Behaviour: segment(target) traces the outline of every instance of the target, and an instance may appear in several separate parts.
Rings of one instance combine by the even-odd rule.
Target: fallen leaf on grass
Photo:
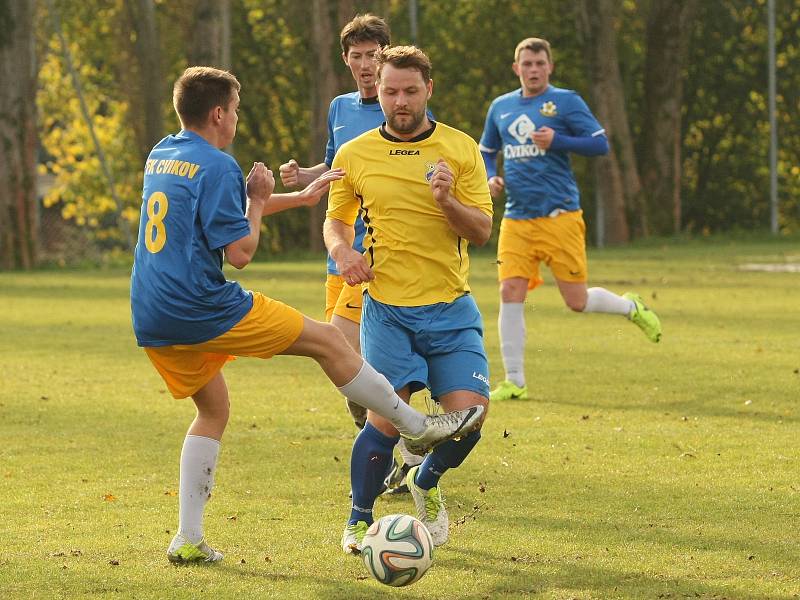
[[[454,522],[453,525],[455,527],[465,524],[468,519],[475,520],[477,513],[486,505],[475,504],[471,512],[466,514]]]
[[[117,497],[110,493],[106,493],[103,497],[104,500],[108,502],[112,502],[117,500]]]
[[[177,491],[172,490],[168,490],[164,492],[164,495],[168,496],[173,497],[177,496]]]
[[[119,566],[119,564],[120,564],[118,560],[113,559],[109,561],[109,564],[113,566]]]
[[[230,515],[232,516],[228,516],[227,519],[229,521],[236,521],[238,517],[236,516],[238,515]]]

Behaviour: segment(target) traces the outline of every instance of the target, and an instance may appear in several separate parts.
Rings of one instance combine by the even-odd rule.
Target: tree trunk
[[[336,95],[337,87],[336,71],[332,60],[334,39],[331,13],[338,15],[338,2],[330,2],[323,0],[313,0],[311,9],[312,23],[312,32],[311,41],[314,55],[318,60],[312,65],[311,82],[311,136],[309,164],[316,165],[323,161],[328,134],[327,129],[327,114],[331,99]],[[309,228],[309,246],[312,251],[322,251],[324,247],[321,233],[327,202],[321,202],[310,209]]]
[[[231,62],[230,53],[230,0],[198,0],[195,5],[193,35],[191,40],[188,59],[191,66],[211,66],[222,69],[230,69]]]
[[[647,192],[647,205],[650,224],[660,233],[681,232],[681,203],[680,194],[681,164],[680,147],[681,111],[683,92],[683,74],[687,53],[691,19],[696,6],[696,0],[652,0],[647,16],[645,50],[644,109],[642,113],[642,138],[640,168],[643,187]]]
[[[37,143],[35,105],[37,70],[33,24],[36,7],[35,0],[10,2],[7,6],[8,27],[0,36],[0,108],[0,267],[7,269],[18,267],[28,269],[36,265],[38,257],[38,201],[36,191],[36,175],[35,152]]]
[[[610,154],[595,159],[594,171],[597,179],[596,183],[605,214],[604,238],[607,243],[614,244],[627,243],[630,237],[626,208],[635,206],[640,186],[633,143],[629,126],[624,93],[618,58],[616,28],[619,8],[616,0],[582,0],[578,12],[578,29],[584,40],[584,49],[589,72],[593,111],[606,130],[610,144]]]
[[[136,132],[139,153],[143,161],[153,147],[164,135],[163,102],[166,90],[164,85],[160,61],[160,44],[154,0],[128,0],[128,13],[131,26],[136,33],[134,50],[138,65],[135,87],[137,93],[131,96],[133,127]]]

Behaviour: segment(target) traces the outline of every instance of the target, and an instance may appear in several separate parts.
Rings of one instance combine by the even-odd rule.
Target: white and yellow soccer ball
[[[366,532],[362,544],[361,555],[369,573],[378,581],[384,584],[397,587],[405,586],[415,583],[425,574],[432,564],[434,546],[429,532],[422,522],[412,516],[401,514],[396,514],[383,517],[373,523]]]

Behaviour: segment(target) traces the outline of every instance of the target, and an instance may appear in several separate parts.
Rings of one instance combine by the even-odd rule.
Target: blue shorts
[[[367,292],[364,296],[361,329],[361,346],[363,356],[376,370],[385,375],[396,391],[409,385],[412,393],[427,386],[435,399],[455,390],[469,390],[489,398],[489,370],[482,337],[482,317],[472,296],[467,294],[450,303],[442,303],[413,307],[401,307],[384,304],[371,298]]]

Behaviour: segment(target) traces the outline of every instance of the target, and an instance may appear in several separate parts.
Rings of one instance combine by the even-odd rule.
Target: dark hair
[[[199,127],[204,125],[210,111],[217,106],[227,108],[235,91],[239,91],[241,87],[239,82],[235,76],[229,72],[211,67],[196,66],[187,68],[174,84],[173,91],[173,105],[183,125]]]
[[[344,26],[340,34],[340,41],[343,53],[347,56],[350,46],[369,41],[375,42],[381,47],[386,46],[390,44],[390,29],[386,22],[381,18],[369,13],[362,15],[357,15],[349,22]]]
[[[544,51],[547,55],[549,63],[553,63],[551,48],[549,43],[546,39],[531,37],[523,40],[516,45],[514,56],[515,62],[518,62],[521,51],[526,49],[535,52],[539,52]]]
[[[430,81],[432,65],[427,55],[421,50],[414,46],[396,46],[382,49],[376,54],[376,60],[378,67],[378,80],[384,65],[389,64],[399,69],[413,69],[419,71],[423,79],[426,83]]]

